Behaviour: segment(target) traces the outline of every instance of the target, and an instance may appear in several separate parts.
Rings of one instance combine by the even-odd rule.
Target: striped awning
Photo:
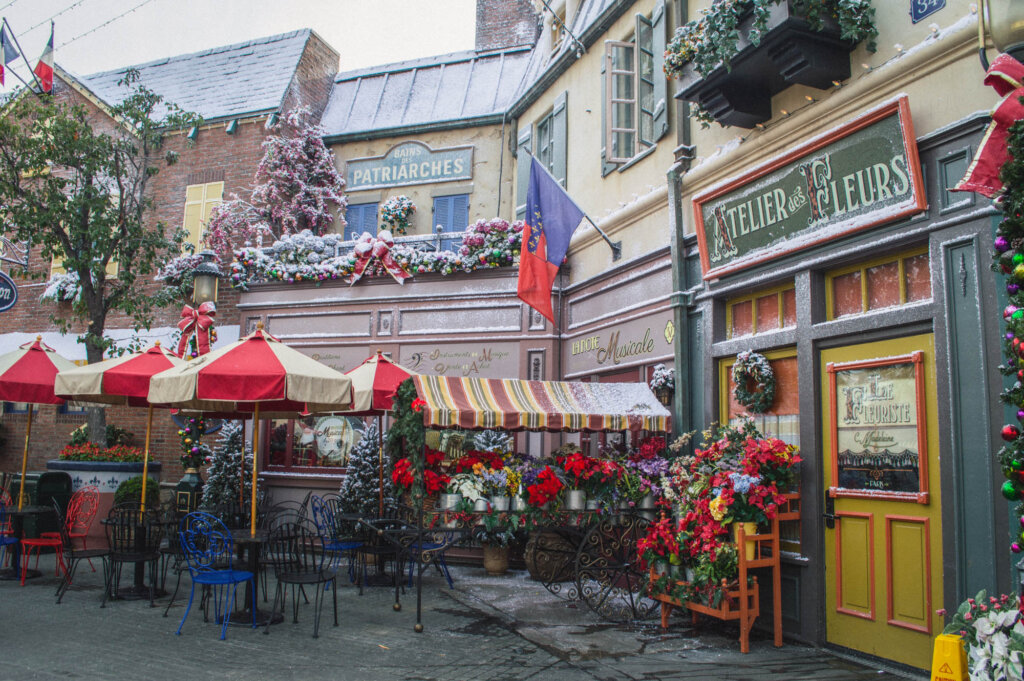
[[[670,428],[670,413],[656,398],[648,386],[642,383],[587,383],[468,378],[417,375],[413,377],[419,397],[427,403],[422,408],[425,426],[442,428],[568,431],[645,430],[667,432]]]

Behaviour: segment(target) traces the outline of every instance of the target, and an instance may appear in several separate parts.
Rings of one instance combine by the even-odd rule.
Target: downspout
[[[672,409],[674,436],[694,430],[695,426],[691,421],[690,388],[692,380],[689,370],[691,357],[689,319],[689,311],[692,305],[692,294],[688,291],[696,282],[688,281],[686,264],[685,229],[682,201],[683,178],[690,168],[695,155],[692,138],[689,104],[685,102],[677,102],[677,138],[679,143],[674,152],[675,162],[667,172],[669,212],[671,240],[672,290],[670,301],[675,329],[674,356],[676,378]],[[676,0],[676,24],[681,25],[688,16],[688,0]]]

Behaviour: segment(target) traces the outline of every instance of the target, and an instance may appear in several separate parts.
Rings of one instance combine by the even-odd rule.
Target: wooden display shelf
[[[698,624],[698,615],[702,614],[724,621],[738,621],[740,626],[740,645],[742,653],[749,653],[749,635],[754,622],[760,613],[760,592],[756,576],[748,574],[749,570],[757,568],[769,568],[772,574],[772,599],[774,646],[782,647],[780,550],[779,545],[779,520],[778,516],[770,522],[770,532],[745,536],[741,525],[736,527],[736,541],[738,549],[739,573],[735,581],[721,583],[724,594],[717,608],[702,603],[690,601],[682,602],[664,594],[651,594],[652,598],[661,602],[661,626],[666,629],[672,609],[685,606],[691,613],[694,625]],[[751,541],[753,545],[753,557],[748,559],[744,548]],[[651,582],[657,578],[652,569]],[[677,582],[678,586],[687,582]]]

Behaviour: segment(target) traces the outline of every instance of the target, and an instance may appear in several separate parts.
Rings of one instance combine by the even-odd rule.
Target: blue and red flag
[[[517,292],[519,298],[548,319],[555,324],[551,302],[552,287],[559,268],[565,257],[573,233],[581,223],[585,215],[541,164],[530,155],[531,166],[526,205],[525,226],[523,231]]]

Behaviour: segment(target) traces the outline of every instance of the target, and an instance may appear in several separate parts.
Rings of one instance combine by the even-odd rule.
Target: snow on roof
[[[308,28],[291,32],[164,59],[75,78],[105,101],[112,104],[121,101],[128,90],[117,84],[129,67],[137,69],[145,86],[187,111],[194,111],[207,120],[252,113],[275,111],[279,109],[312,31]]]

